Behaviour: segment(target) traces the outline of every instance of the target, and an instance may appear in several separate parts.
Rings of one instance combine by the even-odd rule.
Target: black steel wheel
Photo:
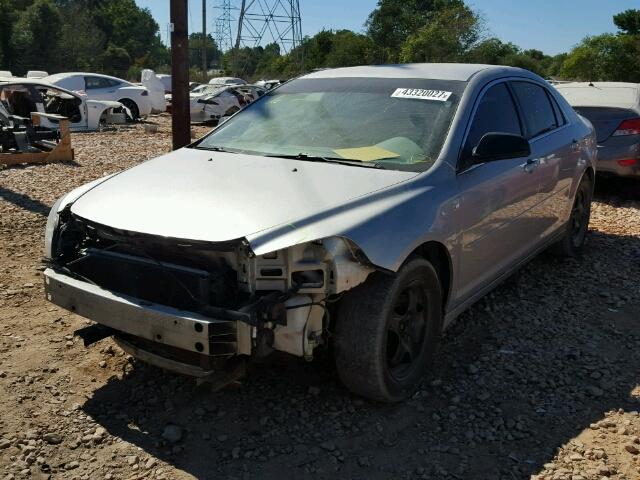
[[[552,247],[551,252],[562,256],[573,257],[580,255],[586,240],[590,218],[591,207],[594,185],[589,175],[585,174],[581,180],[576,191],[569,220],[566,226],[563,238]]]
[[[363,284],[348,292],[341,303],[336,324],[335,351],[337,369],[343,383],[353,392],[378,401],[395,402],[404,399],[414,391],[432,360],[436,351],[442,327],[442,299],[441,288],[436,271],[428,261],[419,258],[409,260],[395,275],[375,273]]]

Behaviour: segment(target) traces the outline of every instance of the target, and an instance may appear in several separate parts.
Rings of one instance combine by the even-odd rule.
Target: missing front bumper
[[[242,322],[226,319],[215,319],[195,313],[140,300],[124,295],[114,293],[49,268],[44,271],[45,291],[48,300],[57,305],[119,332],[153,342],[205,355],[219,357],[227,357],[239,354],[251,355],[251,328]]]

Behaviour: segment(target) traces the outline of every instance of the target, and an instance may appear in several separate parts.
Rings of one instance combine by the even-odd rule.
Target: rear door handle
[[[538,167],[539,163],[539,159],[528,159],[524,165],[523,164],[523,168],[527,173],[531,173]]]

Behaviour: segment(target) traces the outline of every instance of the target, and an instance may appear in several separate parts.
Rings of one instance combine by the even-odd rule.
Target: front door
[[[539,188],[539,182],[535,171],[538,164],[531,158],[514,158],[472,165],[472,150],[486,133],[505,133],[521,135],[525,133],[512,93],[506,83],[498,83],[489,87],[482,95],[472,121],[461,155],[457,178],[460,194],[458,206],[462,220],[462,226],[459,239],[460,253],[456,303],[464,301],[495,279],[520,258],[532,242],[531,237],[539,234],[535,220],[531,215]]]

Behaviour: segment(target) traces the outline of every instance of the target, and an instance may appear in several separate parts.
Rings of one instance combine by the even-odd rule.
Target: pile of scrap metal
[[[30,119],[10,114],[0,99],[0,165],[12,165],[26,163],[46,163],[56,161],[71,161],[74,157],[74,152],[71,146],[69,119],[59,115],[33,112]],[[41,126],[42,119],[57,122],[59,128],[53,129]]]

